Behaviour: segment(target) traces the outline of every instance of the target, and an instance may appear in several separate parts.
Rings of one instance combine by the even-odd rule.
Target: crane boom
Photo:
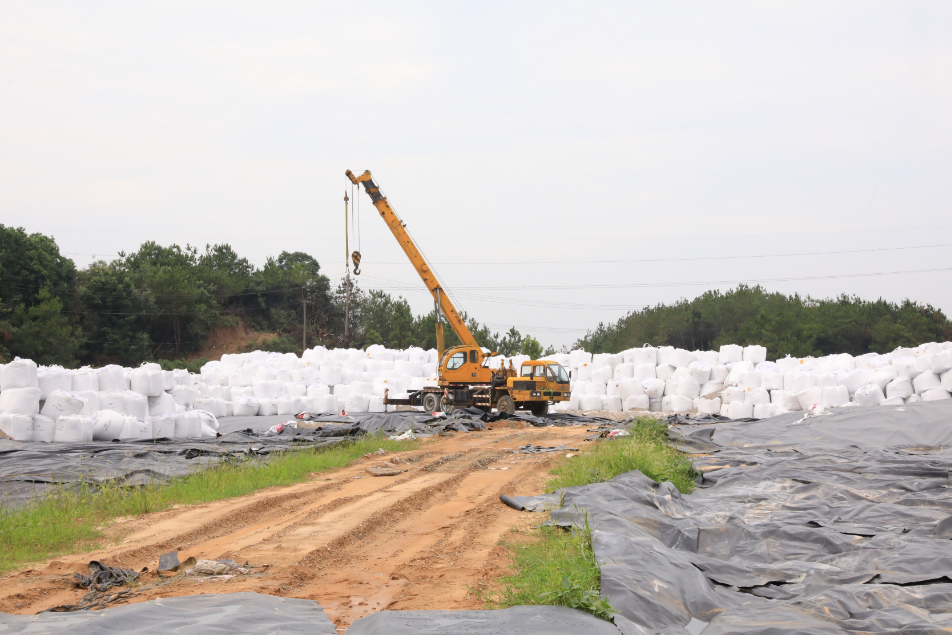
[[[420,251],[406,230],[405,225],[397,215],[372,179],[370,171],[366,171],[357,177],[348,169],[345,173],[352,183],[357,184],[362,183],[373,204],[388,226],[433,297],[435,302],[437,323],[437,339],[439,352],[441,359],[445,348],[444,343],[441,315],[445,318],[464,345],[480,347],[465,324],[460,314],[440,285],[434,271],[426,262]]]

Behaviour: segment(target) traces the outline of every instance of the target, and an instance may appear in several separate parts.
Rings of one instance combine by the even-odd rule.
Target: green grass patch
[[[418,447],[417,441],[393,441],[366,436],[328,447],[282,453],[263,464],[252,460],[223,462],[189,475],[166,482],[133,487],[106,486],[94,491],[87,489],[72,491],[65,488],[53,488],[30,504],[14,510],[0,510],[0,574],[24,565],[64,554],[95,549],[102,545],[106,538],[105,530],[112,520],[168,509],[173,506],[209,502],[249,494],[267,487],[289,485],[304,481],[309,474],[342,467],[348,463],[380,448],[393,452],[412,450]]]
[[[588,451],[565,461],[551,472],[556,476],[547,485],[547,491],[551,492],[561,488],[606,481],[620,474],[637,469],[657,482],[670,481],[684,494],[693,491],[696,472],[687,455],[667,445],[666,424],[648,417],[635,420],[630,436],[597,441]]]
[[[587,527],[568,530],[556,527],[541,527],[529,531],[524,540],[504,544],[511,552],[514,572],[500,579],[501,589],[480,594],[491,607],[500,608],[518,605],[560,605],[587,611],[605,620],[613,610],[608,601],[600,597],[600,570],[591,545],[591,530]],[[566,487],[605,481],[635,468],[656,481],[670,481],[683,493],[690,493],[694,486],[695,470],[687,456],[667,445],[666,424],[651,418],[642,418],[634,422],[631,436],[599,440],[580,455],[562,461],[552,472],[553,476],[545,488],[549,492]]]

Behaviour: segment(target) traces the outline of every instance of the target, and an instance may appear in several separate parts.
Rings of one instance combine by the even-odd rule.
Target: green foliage
[[[69,259],[61,255],[54,239],[37,233],[27,234],[23,228],[12,228],[0,224],[0,295],[5,301],[5,306],[10,309],[24,303],[28,308],[41,301],[37,297],[41,290],[46,289],[50,296],[62,299],[68,295],[75,281],[76,271],[74,263]]]
[[[253,460],[220,463],[207,469],[164,483],[154,483],[133,487],[124,487],[108,484],[97,490],[84,485],[77,491],[67,488],[55,488],[29,504],[12,510],[0,508],[0,539],[5,547],[0,552],[0,574],[26,564],[77,551],[96,549],[105,540],[104,529],[115,518],[164,510],[176,505],[196,504],[249,494],[268,487],[289,485],[304,481],[309,474],[345,466],[351,461],[380,448],[394,452],[417,449],[417,441],[398,442],[366,435],[355,441],[347,441],[323,448],[300,450],[272,457],[265,464]]]
[[[519,354],[522,349],[523,337],[515,327],[512,327],[499,342],[497,351],[502,355],[509,357]]]
[[[83,343],[81,328],[72,325],[67,317],[62,313],[63,303],[59,298],[52,297],[48,289],[43,287],[35,297],[35,302],[31,307],[22,302],[13,312],[11,320],[12,330],[12,338],[9,348],[11,355],[31,359],[37,363],[45,365],[58,364],[71,368],[78,365],[77,354]]]
[[[742,345],[757,344],[767,347],[769,358],[819,356],[835,353],[863,354],[870,352],[886,353],[900,346],[912,346],[931,341],[945,341],[952,337],[952,324],[939,309],[906,301],[899,305],[882,300],[870,301],[844,295],[834,299],[818,300],[807,297],[768,292],[759,286],[741,285],[736,289],[727,292],[709,291],[691,301],[683,300],[672,305],[660,305],[631,313],[610,325],[601,324],[573,345],[592,352],[617,352],[646,344],[675,346],[692,350],[717,350],[722,344],[733,343]]]
[[[556,477],[547,484],[547,491],[554,491],[561,488],[606,481],[619,475],[636,469],[657,482],[670,481],[684,494],[693,491],[696,473],[694,466],[686,455],[669,446],[667,442],[666,424],[650,417],[643,417],[633,421],[631,434],[597,442],[587,451],[562,463],[552,473]]]
[[[529,356],[533,360],[537,360],[543,357],[543,349],[541,344],[533,336],[526,336],[523,340],[521,345],[520,354]]]
[[[600,597],[600,570],[591,546],[591,533],[588,527],[569,531],[558,527],[543,526],[526,533],[527,542],[509,542],[504,544],[512,553],[514,573],[500,579],[502,592],[486,594],[491,606],[500,608],[522,605],[559,605],[586,611],[607,620],[614,611],[608,600]]]

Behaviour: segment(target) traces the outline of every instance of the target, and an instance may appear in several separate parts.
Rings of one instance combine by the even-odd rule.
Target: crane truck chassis
[[[568,401],[570,397],[569,375],[558,362],[543,360],[523,362],[517,374],[510,361],[509,367],[490,368],[490,359],[498,354],[480,347],[466,325],[461,315],[442,288],[435,274],[406,230],[405,224],[396,214],[368,171],[357,177],[348,169],[345,174],[354,185],[363,185],[374,206],[388,226],[433,297],[435,306],[437,347],[439,352],[438,387],[429,387],[410,393],[406,399],[390,399],[388,391],[384,398],[384,404],[417,406],[429,411],[441,410],[449,412],[456,408],[473,407],[488,411],[492,408],[509,413],[525,408],[537,416],[546,415],[550,402]],[[443,327],[444,318],[463,344],[445,350]]]

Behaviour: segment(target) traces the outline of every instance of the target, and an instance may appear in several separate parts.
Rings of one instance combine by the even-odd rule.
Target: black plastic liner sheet
[[[355,620],[346,631],[347,635],[417,635],[423,633],[437,635],[620,635],[619,629],[614,625],[584,612],[559,606],[517,606],[506,609],[479,611],[385,611]]]
[[[108,482],[131,486],[164,481],[230,458],[243,457],[267,457],[270,453],[310,447],[320,447],[340,442],[347,438],[371,433],[396,434],[412,429],[424,434],[436,434],[446,430],[465,431],[486,429],[481,421],[434,418],[431,414],[415,412],[365,414],[346,417],[326,415],[315,418],[310,424],[320,428],[290,428],[280,435],[268,436],[249,428],[242,430],[240,418],[224,418],[218,438],[190,439],[168,439],[114,442],[68,443],[28,443],[0,440],[0,507],[12,508],[26,503],[51,486],[67,484],[76,487],[83,483],[95,487]],[[294,419],[293,417],[259,417],[268,420],[257,426],[270,425]]]
[[[243,592],[244,593],[198,595],[155,600],[108,608],[103,610],[65,613],[45,613],[25,616],[0,613],[0,633],[27,633],[39,635],[100,635],[107,633],[126,635],[153,635],[159,633],[191,633],[231,635],[238,633],[249,635],[268,635],[276,633],[292,635],[337,635],[336,629],[317,602],[311,600],[286,598]]]
[[[937,633],[952,630],[952,453],[952,401],[901,407],[846,408],[825,416],[805,417],[805,413],[792,413],[761,421],[673,427],[669,432],[676,440],[708,455],[695,457],[700,488],[684,496],[669,482],[657,483],[634,470],[608,482],[569,488],[548,496],[512,498],[522,507],[541,510],[557,506],[564,492],[564,506],[551,512],[553,521],[561,526],[583,525],[586,515],[593,532],[593,547],[601,565],[602,592],[636,632],[687,633],[689,624],[708,623],[702,634],[739,633],[758,635],[794,633]]]

